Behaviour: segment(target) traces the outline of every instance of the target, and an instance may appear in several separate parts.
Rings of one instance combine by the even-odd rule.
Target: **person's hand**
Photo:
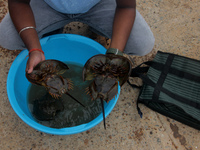
[[[32,72],[34,67],[39,63],[44,60],[45,60],[45,57],[43,53],[39,51],[32,51],[29,55],[29,59],[28,59],[26,67],[26,71],[27,73],[31,73]]]

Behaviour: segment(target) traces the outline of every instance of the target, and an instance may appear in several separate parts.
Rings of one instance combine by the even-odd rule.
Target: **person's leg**
[[[138,11],[136,9],[136,17],[133,28],[132,29],[131,34],[128,40],[127,44],[125,48],[125,53],[133,55],[137,55],[142,56],[147,54],[152,51],[153,47],[154,47],[155,39],[153,34],[150,28],[144,19]]]
[[[38,33],[39,38],[41,38],[44,34],[55,30],[65,26],[67,23],[71,22],[70,18],[67,17],[67,15],[59,13],[50,7],[42,0],[32,0],[31,2],[31,6],[35,17],[36,25],[36,29]],[[24,49],[26,48],[24,44],[16,30],[13,24],[9,14],[7,14],[4,18],[0,24],[0,46],[4,47],[4,48],[12,50],[19,49]]]
[[[116,4],[115,0],[103,0],[95,6],[86,13],[80,16],[83,22],[87,24],[93,28],[96,31],[102,35],[107,36],[105,37],[111,38],[112,32],[112,26],[115,10]],[[138,11],[136,11],[136,16],[135,20],[134,25],[130,34],[130,36],[126,46],[124,52],[125,53],[133,55],[139,55],[141,56],[146,54],[150,52],[153,48],[155,40],[152,32],[150,28],[144,19]]]
[[[25,47],[22,40],[21,39],[14,26],[10,18],[10,15],[9,14],[5,14],[7,15],[5,16],[0,24],[0,46],[4,48],[12,50],[17,49],[24,49]]]

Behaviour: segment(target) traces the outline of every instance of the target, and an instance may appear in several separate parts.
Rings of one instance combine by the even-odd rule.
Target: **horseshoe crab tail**
[[[67,92],[64,94],[67,94],[69,96],[78,103],[84,107],[86,106],[84,105],[80,102]]]
[[[102,106],[103,116],[104,125],[104,129],[106,129],[105,114],[104,105],[103,98],[100,98]]]

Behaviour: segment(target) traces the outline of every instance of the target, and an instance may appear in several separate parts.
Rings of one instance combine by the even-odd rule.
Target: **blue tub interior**
[[[73,127],[67,128],[57,129],[44,126],[36,122],[30,113],[27,102],[27,97],[28,91],[30,84],[25,76],[25,71],[26,65],[28,58],[25,57],[29,54],[27,50],[23,50],[17,57],[14,61],[9,71],[7,82],[7,89],[8,97],[12,107],[19,117],[26,123],[37,130],[50,134],[65,135],[80,133],[93,127],[99,123],[103,120],[102,113],[97,118],[92,121],[88,123]],[[89,58],[97,54],[103,54],[107,51],[103,46],[96,42],[90,39],[79,35],[69,34],[58,34],[41,39],[42,48],[45,54],[46,59],[56,59],[65,62],[67,61],[77,63],[83,66]],[[119,96],[120,90],[120,86],[119,88],[118,95],[112,100],[108,104],[104,102],[105,106],[105,115],[107,115],[111,112],[115,105]]]

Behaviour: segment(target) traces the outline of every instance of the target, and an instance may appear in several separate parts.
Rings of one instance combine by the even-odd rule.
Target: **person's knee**
[[[128,54],[133,55],[143,56],[151,52],[153,49],[155,43],[155,39],[153,34],[150,29],[149,31],[144,34],[141,34],[136,37],[134,36],[129,38],[129,39],[125,48],[124,53]]]
[[[154,47],[155,39],[153,34],[149,26],[145,20],[140,13],[136,10],[136,16],[135,20],[134,25],[130,34],[129,39],[125,48],[125,53],[129,54],[142,56],[147,54],[152,51],[153,47]]]
[[[7,14],[0,24],[0,46],[7,49],[11,50],[20,49],[24,49],[25,47],[23,42],[17,32],[13,24],[8,15],[9,14]]]
[[[144,39],[144,40],[141,46],[139,47],[138,48],[138,54],[136,55],[143,56],[149,53],[153,50],[155,42],[155,40],[154,36],[152,36],[148,39]]]
[[[13,38],[14,36],[13,37],[11,36],[6,35],[6,33],[4,33],[2,34],[1,30],[0,32],[0,36],[1,34],[0,38],[0,46],[7,49],[11,50],[15,50],[24,49],[25,47],[22,41],[20,41],[20,39]]]

